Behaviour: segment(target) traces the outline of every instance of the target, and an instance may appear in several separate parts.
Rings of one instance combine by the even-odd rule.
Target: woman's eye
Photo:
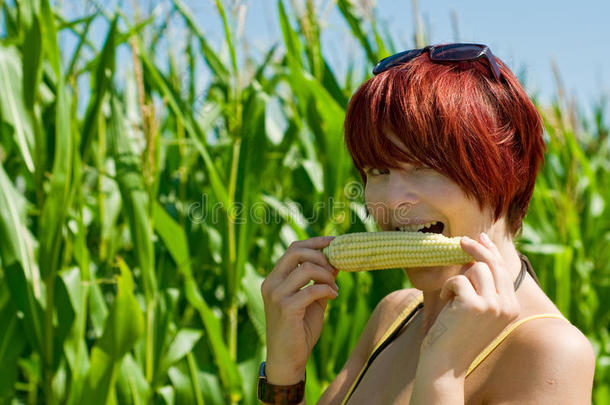
[[[389,169],[377,168],[370,168],[367,173],[374,176],[383,174],[387,174],[389,173]]]

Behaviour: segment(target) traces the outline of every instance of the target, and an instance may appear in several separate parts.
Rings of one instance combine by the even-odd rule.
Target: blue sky
[[[429,34],[429,43],[455,42],[451,20],[452,9],[458,14],[459,41],[484,43],[516,73],[525,70],[526,88],[530,94],[537,94],[541,102],[549,102],[556,95],[556,86],[551,66],[551,59],[556,61],[567,94],[574,96],[587,114],[594,103],[598,103],[602,96],[610,97],[610,0],[585,1],[547,0],[475,1],[419,0],[419,9]],[[255,48],[266,49],[282,36],[278,24],[276,0],[245,0],[247,7],[245,37]],[[386,23],[399,48],[408,49],[414,47],[412,0],[378,0],[376,4],[381,23]],[[323,37],[323,51],[335,70],[340,73],[345,67],[343,61],[345,57],[355,56],[358,47],[348,34],[348,28],[335,6],[331,8],[332,12],[327,15],[325,33]],[[221,41],[223,37],[215,7],[211,0],[186,2],[196,11],[197,18],[207,34],[217,41]],[[322,9],[330,0],[313,0]],[[359,3],[372,3],[372,0],[353,0]],[[287,5],[291,0],[284,0]]]
[[[525,79],[528,94],[535,94],[542,103],[548,103],[556,96],[557,89],[550,61],[556,61],[567,95],[575,97],[582,112],[589,116],[594,104],[598,104],[602,97],[610,98],[610,0],[584,0],[578,1],[556,0],[512,0],[507,2],[485,0],[419,0],[419,10],[429,35],[428,43],[455,42],[450,12],[455,11],[458,19],[459,41],[484,43],[517,74]],[[369,68],[360,48],[350,33],[347,25],[334,4],[337,0],[312,0],[319,10],[329,10],[322,13],[323,31],[323,52],[336,74],[341,77],[348,59],[362,60],[362,67]],[[243,41],[249,52],[259,57],[274,44],[282,41],[278,21],[277,0],[222,0],[229,10],[234,5],[245,5],[246,12]],[[352,0],[359,4],[377,4],[378,25],[384,24],[400,50],[414,48],[413,34],[414,20],[411,0]],[[198,23],[214,48],[220,51],[224,42],[224,34],[214,0],[182,0],[193,12]],[[167,40],[160,43],[156,52],[158,57],[167,61],[168,47],[178,48],[184,46],[185,38],[181,29],[169,29]],[[161,20],[173,4],[169,0],[139,0],[138,4],[146,15],[154,9]],[[59,0],[64,10],[81,17],[95,2],[76,0]],[[92,28],[94,42],[101,47],[109,25],[99,18]],[[117,6],[130,15],[132,0],[110,0],[102,4],[110,12]],[[76,41],[70,35],[65,35],[62,42],[69,56]],[[209,81],[209,72],[202,69],[197,88],[204,89]],[[126,48],[119,48],[119,60],[131,60]],[[306,0],[283,0],[288,7],[292,4],[303,4]]]

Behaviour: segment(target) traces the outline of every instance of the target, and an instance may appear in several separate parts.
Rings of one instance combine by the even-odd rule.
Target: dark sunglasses
[[[393,67],[407,62],[420,55],[425,52],[428,52],[430,60],[434,62],[466,62],[478,60],[482,58],[486,58],[497,81],[499,81],[502,75],[493,55],[488,46],[480,44],[462,43],[455,43],[453,44],[431,45],[421,49],[416,49],[404,51],[390,56],[383,59],[377,64],[373,70],[374,75],[381,73]]]

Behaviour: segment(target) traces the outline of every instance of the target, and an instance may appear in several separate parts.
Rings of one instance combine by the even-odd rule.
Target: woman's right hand
[[[327,301],[337,297],[337,288],[335,282],[338,271],[329,264],[321,249],[327,246],[334,237],[314,237],[301,241],[295,241],[289,247],[262,284],[261,291],[264,303],[266,320],[267,351],[266,372],[269,383],[280,385],[289,385],[297,383],[302,379],[308,358],[321,333]],[[312,279],[314,284],[304,288]]]

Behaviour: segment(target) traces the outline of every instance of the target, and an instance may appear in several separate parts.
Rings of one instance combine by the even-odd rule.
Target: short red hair
[[[345,121],[345,140],[348,151],[365,184],[366,178],[363,167],[398,168],[401,162],[424,165],[433,168],[456,182],[468,196],[475,199],[481,208],[488,205],[494,209],[494,220],[507,215],[508,230],[513,237],[520,229],[531,199],[538,171],[544,160],[543,124],[541,117],[516,77],[503,62],[495,58],[503,76],[500,82],[496,81],[486,61],[444,64],[434,63],[429,60],[428,53],[424,53],[413,60],[385,71],[363,83],[350,100]],[[407,155],[394,145],[387,136],[389,130],[407,147]]]

